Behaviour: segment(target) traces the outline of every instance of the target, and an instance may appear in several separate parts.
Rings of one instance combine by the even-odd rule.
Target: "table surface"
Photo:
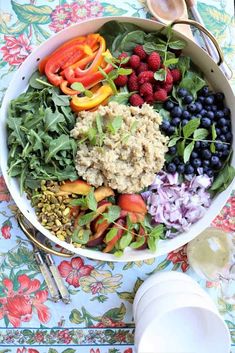
[[[0,175],[0,246],[0,352],[33,353],[134,353],[133,342],[134,327],[132,313],[132,305],[134,294],[141,283],[154,271],[175,270],[186,272],[197,280],[200,284],[212,297],[230,328],[233,342],[232,352],[235,352],[235,307],[223,301],[218,283],[207,282],[199,279],[188,266],[185,247],[171,253],[164,257],[135,263],[108,263],[95,261],[76,256],[72,259],[66,260],[54,258],[72,297],[72,303],[67,306],[61,303],[53,303],[48,296],[45,283],[33,258],[32,247],[18,227],[15,218],[16,207],[5,187],[3,177]],[[90,17],[121,15],[152,18],[147,9],[144,0],[134,1],[123,1],[107,0],[103,1],[81,0],[74,1],[66,0],[26,0],[6,1],[0,0],[0,94],[3,95],[14,72],[28,55],[30,51],[55,33],[71,24]],[[207,28],[213,32],[223,49],[227,63],[235,70],[235,49],[233,15],[233,0],[208,0],[198,2],[198,8]],[[235,194],[233,194],[219,215],[212,224],[228,231],[235,231]],[[85,276],[81,286],[78,279],[82,276]],[[235,76],[231,83],[235,90]]]

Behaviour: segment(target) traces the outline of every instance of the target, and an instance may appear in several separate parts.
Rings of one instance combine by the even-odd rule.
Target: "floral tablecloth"
[[[45,283],[34,260],[31,246],[17,225],[14,215],[16,208],[5,186],[3,178],[0,177],[0,224],[1,228],[0,243],[0,352],[33,353],[129,353],[134,352],[133,343],[134,326],[132,312],[132,305],[134,294],[138,287],[152,272],[163,270],[177,270],[186,272],[196,278],[196,276],[189,267],[184,247],[158,259],[132,263],[107,263],[94,261],[76,256],[71,260],[55,259],[59,270],[64,279],[72,298],[72,304],[66,305],[52,302],[49,298]],[[3,95],[14,72],[34,48],[50,36],[73,23],[92,17],[118,15],[125,15],[151,18],[144,1],[123,1],[107,0],[103,1],[79,0],[16,0],[6,1],[0,0],[0,94]],[[217,37],[223,49],[228,64],[235,70],[235,49],[233,16],[234,12],[232,0],[208,0],[198,2],[197,6],[207,26]],[[233,342],[235,345],[235,307],[223,301],[217,283],[206,282],[197,278],[203,288],[207,290],[218,306],[230,329]],[[213,221],[214,225],[229,231],[235,231],[235,194],[233,194],[218,217]],[[235,77],[231,83],[235,89]]]

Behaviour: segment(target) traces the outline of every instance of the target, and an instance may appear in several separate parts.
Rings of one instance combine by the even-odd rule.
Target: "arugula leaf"
[[[191,120],[183,127],[183,136],[186,138],[190,137],[199,126],[200,124],[200,118],[196,118]]]
[[[185,148],[183,153],[183,157],[184,163],[187,163],[189,161],[190,157],[195,145],[195,143],[193,140],[192,142],[188,144]]]
[[[58,106],[69,106],[70,104],[70,97],[66,95],[61,95],[57,92],[55,88],[53,88],[52,93],[52,99],[55,105]]]
[[[234,180],[235,176],[235,170],[233,166],[228,165],[228,163],[227,163],[215,179],[212,185],[209,190],[214,192],[219,193],[225,190],[231,183]]]
[[[59,151],[64,150],[70,150],[71,148],[70,136],[63,134],[61,136],[56,139],[52,140],[49,145],[48,152],[46,155],[45,162],[48,163]]]
[[[53,112],[51,108],[49,107],[47,108],[46,108],[44,112],[45,116],[44,120],[45,122],[45,131],[55,131],[59,133],[59,123],[60,123],[64,122],[65,118],[64,118],[63,114],[57,111]]]
[[[7,124],[9,129],[12,130],[11,134],[12,138],[14,136],[16,142],[20,144],[23,147],[25,147],[26,143],[26,139],[25,135],[22,131],[21,128],[23,119],[21,118],[14,118],[8,117],[7,120]]]

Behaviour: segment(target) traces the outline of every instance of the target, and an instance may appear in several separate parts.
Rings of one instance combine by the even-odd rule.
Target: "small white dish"
[[[229,353],[231,344],[229,331],[227,326],[220,315],[211,309],[207,302],[199,294],[178,294],[176,295],[168,294],[157,299],[154,306],[149,305],[136,324],[135,337],[136,353],[225,353]]]

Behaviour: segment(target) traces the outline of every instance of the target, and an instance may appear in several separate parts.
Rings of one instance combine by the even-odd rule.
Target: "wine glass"
[[[209,227],[188,244],[187,249],[187,253],[189,264],[200,277],[212,281],[219,281],[220,286],[223,299],[230,304],[235,304],[235,235],[232,233],[227,233],[219,229],[213,227]]]

